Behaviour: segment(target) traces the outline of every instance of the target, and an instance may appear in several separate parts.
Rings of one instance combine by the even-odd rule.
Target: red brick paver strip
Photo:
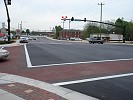
[[[57,95],[41,89],[31,86],[19,83],[12,83],[10,84],[4,84],[0,85],[0,89],[2,89],[18,96],[26,100],[67,100]]]
[[[96,77],[112,75],[117,74],[132,73],[133,71],[133,60],[121,61],[102,62],[98,63],[82,64],[69,65],[57,66],[44,67],[36,68],[27,68],[25,57],[24,48],[23,46],[16,46],[18,47],[6,48],[9,50],[10,54],[9,59],[6,60],[8,61],[0,62],[0,72],[5,73],[7,73],[22,76],[38,80],[45,82],[52,83],[60,82],[65,81],[77,80],[85,78],[89,78]]]

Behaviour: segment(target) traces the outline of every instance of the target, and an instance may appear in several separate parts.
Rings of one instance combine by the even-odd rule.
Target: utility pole
[[[8,1],[4,0],[4,3],[6,8],[7,16],[8,28],[8,41],[9,43],[11,39],[10,36],[10,18],[8,9],[7,5],[11,5],[11,0],[6,0]]]
[[[64,30],[64,25],[65,21],[63,20],[62,24],[63,22],[63,28]]]
[[[71,19],[69,19],[69,31],[70,29],[70,25]]]
[[[22,22],[21,20],[20,29],[22,33]]]
[[[69,29],[70,31],[70,27],[71,19],[68,19],[67,16],[62,16],[62,19],[60,20],[63,20],[63,30],[64,28],[64,24],[66,20],[69,20]]]
[[[101,7],[100,20],[100,22],[102,22],[102,6],[104,5],[106,5],[102,3],[98,4],[100,3],[97,4],[101,6]],[[101,37],[101,23],[100,24],[100,39]]]

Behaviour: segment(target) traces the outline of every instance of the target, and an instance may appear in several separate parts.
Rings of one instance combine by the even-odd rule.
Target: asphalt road
[[[63,86],[63,87],[71,89],[75,91],[77,91],[81,93],[95,97],[101,100],[133,100],[133,76],[130,76],[126,77],[119,78],[109,79],[97,81],[89,82],[80,83],[68,85]]]
[[[44,37],[41,37],[36,40],[37,41],[32,41],[27,45],[27,49],[30,57],[31,63],[33,66],[42,65],[58,64],[67,63],[81,62],[96,61],[108,60],[123,59],[128,59],[133,58],[133,52],[132,54],[133,48],[133,46],[126,45],[122,45],[104,44],[93,44],[77,42],[72,42],[56,41],[50,40]]]
[[[37,66],[42,65],[61,64],[62,64],[63,67],[63,63],[72,63],[77,64],[74,62],[80,62],[99,61],[103,61],[101,64],[105,62],[104,61],[106,62],[106,60],[111,60],[126,59],[128,62],[128,59],[131,60],[133,59],[133,46],[121,44],[92,44],[80,42],[74,42],[56,41],[50,40],[44,37],[38,37],[36,41],[32,41],[26,46],[27,48],[30,59],[32,66]],[[133,100],[133,76],[131,75],[129,76],[121,77],[117,78],[107,79],[95,81],[79,83],[66,85],[63,85],[63,87],[68,88],[81,93],[98,98],[102,100]],[[128,66],[128,63],[124,63],[127,64],[123,66]],[[118,66],[116,63],[115,67],[118,67],[119,63]],[[132,71],[129,70],[130,74]],[[127,70],[125,73],[126,73],[129,71]],[[55,69],[56,65],[55,67],[52,67]],[[110,68],[105,67],[108,69]],[[124,70],[121,73],[123,72],[124,74]],[[132,66],[131,63],[130,66]],[[91,66],[94,67],[96,66]],[[109,71],[112,72],[114,71]],[[120,70],[119,73],[120,75]],[[112,75],[114,74],[113,72]]]

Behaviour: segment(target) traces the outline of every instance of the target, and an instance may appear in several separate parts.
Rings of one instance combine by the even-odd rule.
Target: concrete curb
[[[69,89],[64,88],[59,86],[55,86],[51,84],[44,82],[43,82],[36,80],[32,79],[19,76],[15,75],[8,74],[4,73],[0,73],[0,80],[3,80],[4,81],[13,83],[16,82],[29,85],[32,86],[42,89],[51,93],[53,93],[62,97],[68,100],[98,100],[98,99],[82,94]]]

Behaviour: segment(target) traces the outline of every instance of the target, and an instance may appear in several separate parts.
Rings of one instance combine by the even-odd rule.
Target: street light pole
[[[6,0],[4,0],[4,3],[6,8],[7,16],[8,28],[8,41],[9,43],[11,39],[10,38],[10,19],[8,9],[6,2]]]
[[[64,30],[64,25],[65,21],[63,19],[63,28]]]

